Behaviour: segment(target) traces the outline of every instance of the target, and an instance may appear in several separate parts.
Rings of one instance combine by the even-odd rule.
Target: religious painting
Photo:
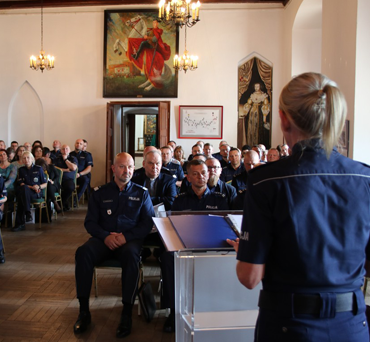
[[[179,30],[174,24],[163,25],[157,21],[158,11],[152,10],[105,10],[104,30],[104,61],[103,84],[103,97],[112,98],[142,98],[147,97],[154,98],[158,97],[165,98],[177,97],[178,81],[178,76],[173,67],[173,60],[178,50],[179,36]]]
[[[237,137],[238,146],[241,147],[246,144],[251,146],[259,144],[263,144],[268,150],[271,146],[272,103],[272,64],[265,61],[253,54],[250,58],[241,62],[238,68],[238,139]]]
[[[157,116],[155,115],[145,115],[144,120],[144,134],[147,135],[151,134],[155,134],[157,130]]]

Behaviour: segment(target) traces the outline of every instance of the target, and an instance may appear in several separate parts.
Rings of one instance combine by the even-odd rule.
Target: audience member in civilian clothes
[[[0,140],[0,149],[2,149],[6,150],[6,145],[4,141],[5,140]]]
[[[19,145],[17,141],[13,141],[12,140],[11,144],[10,148],[11,147],[16,151]]]
[[[8,160],[11,164],[14,161],[16,160],[14,160],[15,156],[15,151],[12,147],[8,147],[6,150],[8,156]]]
[[[35,159],[36,160],[42,158],[43,154],[43,149],[40,145],[36,145],[32,148],[32,152],[31,152]]]
[[[16,217],[15,222],[15,226],[11,231],[17,232],[25,229],[25,222],[29,222],[32,221],[31,210],[30,212],[32,199],[33,200],[42,198],[42,189],[47,188],[47,182],[46,177],[42,168],[35,164],[34,156],[29,151],[25,151],[22,156],[24,166],[18,170],[18,174],[16,191],[17,205]]]
[[[18,170],[22,165],[23,167],[22,155],[24,151],[25,153],[25,147],[22,145],[18,146],[18,147],[16,151],[15,159],[16,160],[11,163],[14,164],[17,169]]]
[[[0,222],[2,221],[3,217],[4,208],[4,204],[7,200],[7,192],[4,184],[4,180],[2,176],[0,174]],[[1,227],[0,229],[0,264],[5,263],[4,248],[1,233]]]
[[[70,208],[68,201],[70,198],[75,187],[75,174],[77,171],[77,166],[78,162],[76,158],[70,155],[70,147],[67,145],[62,145],[61,152],[60,156],[55,159],[54,165],[58,167],[63,170],[62,189],[62,197],[63,209],[67,212]]]
[[[179,145],[178,147],[177,145],[174,151],[174,158],[179,161],[182,167],[185,161],[185,153],[181,146]]]
[[[60,188],[59,179],[59,175],[56,170],[54,165],[52,164],[47,164],[47,163],[43,158],[39,158],[41,159],[36,160],[35,164],[41,166],[44,172],[47,173],[48,177],[47,190],[47,197],[48,201],[53,202],[54,206],[55,209],[57,213],[61,213],[62,211],[55,197],[55,193],[59,192]]]
[[[13,164],[9,163],[8,158],[8,154],[7,156],[6,150],[2,149],[1,151],[0,149],[0,173],[3,177],[5,182],[4,184],[6,189],[7,189],[7,196],[9,200],[8,204],[9,202],[10,204],[10,200],[13,201],[14,197],[14,185],[17,175],[17,168],[15,164]]]

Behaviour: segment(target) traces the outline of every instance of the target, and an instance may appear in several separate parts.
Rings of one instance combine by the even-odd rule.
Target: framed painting
[[[179,29],[175,26],[163,25],[157,22],[158,10],[106,10],[104,22],[104,44],[103,97],[110,98],[142,98],[147,97],[176,98],[178,93],[178,76],[173,67],[173,59],[178,51],[179,39]]]
[[[144,120],[144,134],[147,135],[156,134],[157,130],[157,116],[155,115],[145,115]]]
[[[179,138],[191,138],[196,139],[200,138],[215,139],[222,139],[223,119],[223,106],[179,106]]]
[[[272,63],[268,61],[256,53],[255,52],[239,63],[238,70],[238,127],[237,146],[241,147],[245,145],[253,146],[259,144],[263,144],[268,150],[271,146],[272,109],[272,70],[273,72]]]

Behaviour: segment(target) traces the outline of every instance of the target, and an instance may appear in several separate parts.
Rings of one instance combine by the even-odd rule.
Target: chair
[[[73,212],[74,208],[74,202],[75,202],[78,209],[79,205],[78,197],[77,188],[78,190],[77,181],[77,177],[78,169],[76,169],[74,177],[74,183],[75,187],[72,193],[71,198],[71,209]]]
[[[60,186],[59,188],[59,192],[56,192],[54,196],[55,196],[56,202],[59,202],[62,212],[63,217],[64,215],[63,206],[61,192],[61,187],[63,175],[63,170],[57,167],[55,167],[55,169],[58,175],[58,182]],[[55,217],[57,220],[57,213],[55,210]]]
[[[48,223],[50,223],[49,213],[48,209],[47,200],[47,193],[46,186],[43,190],[42,188],[42,197],[38,199],[36,199],[31,202],[31,206],[40,208],[39,209],[39,226],[41,229],[42,217],[42,209],[46,209],[46,212]],[[47,182],[48,181],[48,177],[46,173]]]

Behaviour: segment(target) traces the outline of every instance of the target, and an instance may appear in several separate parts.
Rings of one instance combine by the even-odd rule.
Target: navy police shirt
[[[36,165],[32,164],[32,165],[29,169],[25,166],[20,167],[18,170],[18,178],[17,182],[19,186],[21,184],[23,183],[30,186],[37,185],[45,184],[47,182],[44,171],[43,170],[41,166]]]
[[[64,169],[68,169],[68,166],[67,166],[63,156],[61,155],[57,157],[54,163],[54,165],[60,168]],[[63,171],[63,180],[74,180],[75,176],[75,171]],[[74,164],[78,165],[78,161],[77,160],[74,156],[68,155],[67,160]]]
[[[261,166],[249,172],[240,243],[237,258],[242,261],[254,264],[266,264],[263,284],[264,290],[287,292],[314,293],[327,292],[345,292],[357,290],[362,286],[365,273],[364,268],[365,259],[370,259],[370,252],[366,251],[370,233],[370,167],[347,158],[334,150],[328,159],[318,140],[298,142],[293,148],[293,154],[287,158]]]
[[[213,210],[226,210],[230,209],[227,200],[226,195],[218,192],[211,192],[208,187],[200,199],[198,197],[194,192],[190,186],[186,192],[180,194],[176,197],[172,207],[172,211],[187,211],[194,210],[192,211]]]
[[[113,181],[95,189],[89,201],[88,210],[85,220],[85,228],[89,234],[103,241],[112,232],[122,233],[127,241],[138,239],[144,239],[151,230],[153,225],[152,218],[155,216],[153,206],[147,189],[130,181],[121,192],[114,180]]]
[[[72,156],[76,158],[77,159],[78,171],[79,172],[81,172],[89,166],[92,166],[93,168],[93,163],[92,156],[90,153],[83,151],[75,152],[77,151],[73,151],[69,154]]]

